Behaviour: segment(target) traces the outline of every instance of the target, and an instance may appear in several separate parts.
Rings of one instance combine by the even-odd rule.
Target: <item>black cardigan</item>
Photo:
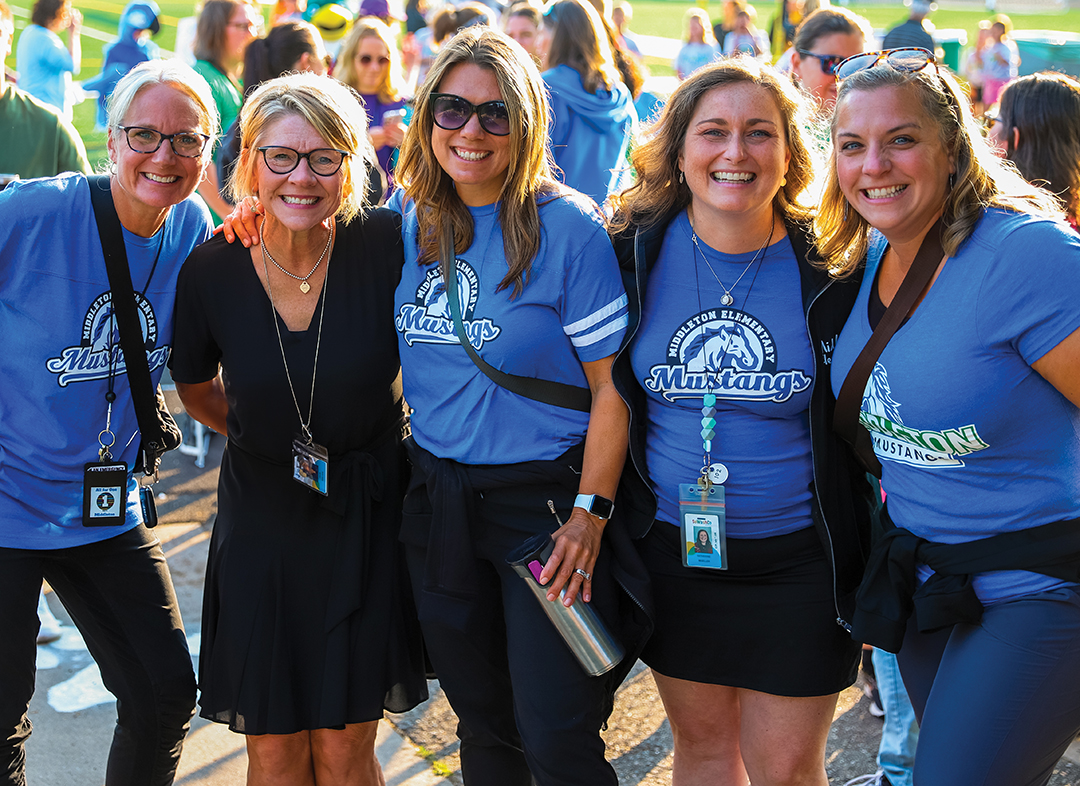
[[[815,374],[809,410],[814,482],[813,520],[834,575],[834,595],[838,623],[849,630],[855,592],[862,577],[871,544],[871,511],[880,506],[880,492],[874,488],[846,445],[832,429],[835,401],[828,378],[836,340],[857,298],[863,269],[842,280],[834,279],[809,260],[818,258],[808,226],[787,221],[786,228],[799,265],[804,312],[815,361]],[[655,225],[633,229],[611,238],[617,254],[629,300],[629,326],[613,367],[614,384],[630,408],[629,459],[619,491],[619,506],[627,515],[632,537],[641,538],[648,532],[655,517],[657,502],[647,480],[645,453],[646,431],[646,396],[633,374],[627,349],[633,340],[640,321],[649,271],[658,259],[667,225],[676,217],[677,211]]]

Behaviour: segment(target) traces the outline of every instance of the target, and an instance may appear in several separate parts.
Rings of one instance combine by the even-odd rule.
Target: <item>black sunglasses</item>
[[[476,105],[457,95],[441,93],[435,93],[430,96],[431,107],[435,124],[445,130],[458,130],[465,126],[475,112],[481,127],[485,132],[498,136],[508,136],[511,132],[511,126],[507,104],[502,100],[489,101]]]
[[[365,54],[359,57],[360,65],[367,66],[373,61],[377,61],[377,64],[381,67],[388,65],[390,61],[389,57],[383,56],[377,57]]]
[[[860,71],[872,68],[883,62],[892,69],[900,72],[909,73],[917,72],[929,65],[933,65],[937,73],[937,63],[935,55],[928,50],[916,47],[906,47],[860,54],[850,57],[840,62],[836,67],[834,72],[837,82],[841,81]]]
[[[803,50],[796,50],[801,57],[812,57],[819,60],[821,69],[824,74],[830,76],[835,75],[838,64],[844,60],[843,56],[824,54],[819,54]]]

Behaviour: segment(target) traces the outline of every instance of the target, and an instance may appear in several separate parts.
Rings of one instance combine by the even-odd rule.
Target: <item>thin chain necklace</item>
[[[261,246],[265,257],[268,257],[275,267],[288,276],[301,282],[299,288],[302,293],[306,294],[310,291],[311,287],[308,280],[316,271],[323,261],[331,245],[334,233],[332,226],[328,232],[328,238],[322,253],[313,267],[306,276],[299,276],[289,271],[280,265],[274,258],[268,249],[264,238]],[[269,287],[269,280],[267,277],[268,285]]]
[[[731,293],[735,289],[749,270],[763,253],[770,243],[775,229],[775,217],[771,224],[769,235],[742,272],[731,288],[726,287],[722,282],[699,246],[698,239],[691,220],[688,214],[688,220],[690,224],[692,241],[694,246],[717,282],[724,291],[720,299],[721,305],[730,306],[735,301]]]
[[[266,262],[268,255],[264,241],[262,245],[264,274],[266,275],[267,289],[272,309],[272,316],[290,391],[298,417],[301,423],[302,434],[309,444],[313,441],[310,426],[312,418],[316,375],[326,301],[326,292],[328,272],[324,278],[315,352],[308,412],[306,422],[303,417],[292,381],[288,363],[281,336],[277,310],[275,305]],[[333,228],[331,228],[331,240],[333,236]]]

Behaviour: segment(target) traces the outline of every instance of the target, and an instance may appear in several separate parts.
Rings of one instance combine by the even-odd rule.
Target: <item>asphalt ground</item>
[[[51,607],[66,624],[64,636],[57,643],[39,647],[38,688],[30,711],[35,730],[27,746],[29,786],[101,786],[115,717],[115,704],[101,685],[97,669],[55,596],[50,595]],[[208,545],[216,510],[216,485],[224,438],[213,436],[204,469],[196,467],[192,457],[175,451],[165,457],[159,485],[159,536],[168,559],[192,650],[197,653],[201,616],[201,596]],[[409,713],[387,716],[379,732],[378,751],[389,786],[424,786],[461,784],[454,715],[436,683],[432,683],[432,699]],[[658,786],[671,783],[672,737],[649,670],[639,663],[619,690],[613,714],[604,735],[611,760],[623,785]],[[874,772],[882,721],[872,716],[860,684],[842,692],[827,743],[826,766],[831,786],[841,786],[854,777]],[[242,736],[196,717],[186,743],[176,783],[182,786],[230,786],[243,784],[247,760]],[[1080,786],[1080,752],[1076,743],[1056,769],[1051,786]]]

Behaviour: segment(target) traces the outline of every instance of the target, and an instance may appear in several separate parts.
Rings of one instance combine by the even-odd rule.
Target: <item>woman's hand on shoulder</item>
[[[590,515],[582,509],[575,507],[568,521],[552,535],[555,545],[551,558],[547,562],[541,574],[540,580],[548,589],[547,600],[555,603],[564,587],[567,591],[563,602],[565,606],[570,607],[580,591],[582,599],[586,602],[591,601],[591,576],[599,553],[604,526],[604,522]],[[580,570],[589,575],[587,579],[575,570]]]
[[[229,243],[233,243],[238,239],[247,248],[259,244],[260,240],[259,236],[257,218],[264,214],[264,210],[257,197],[250,196],[242,199],[230,214],[224,218],[220,229]]]

